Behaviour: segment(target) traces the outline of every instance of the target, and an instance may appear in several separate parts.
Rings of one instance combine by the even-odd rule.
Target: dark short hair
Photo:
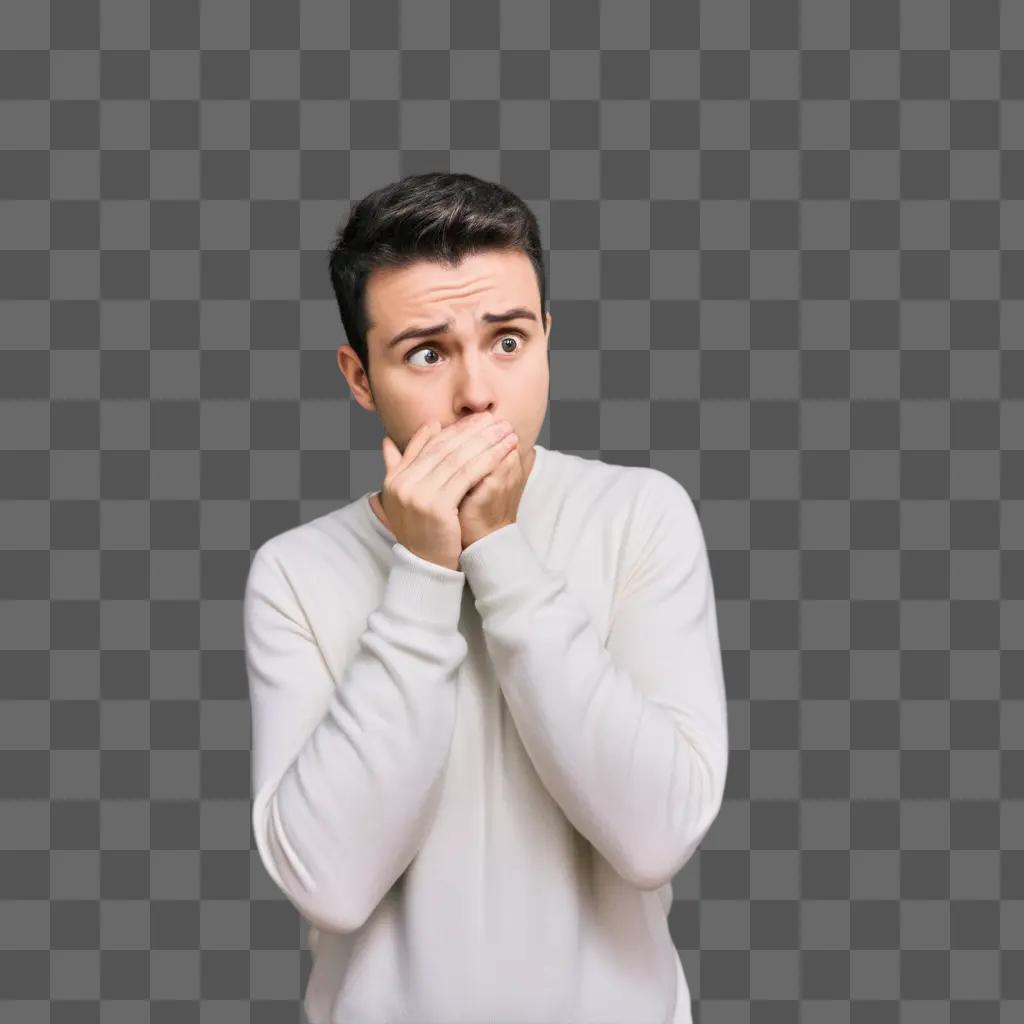
[[[365,290],[370,273],[376,268],[400,268],[424,260],[455,266],[465,257],[476,252],[521,250],[533,264],[538,283],[543,319],[547,303],[544,256],[537,219],[526,203],[507,188],[466,173],[436,171],[410,175],[373,191],[353,205],[330,250],[329,272],[347,339],[369,376]]]

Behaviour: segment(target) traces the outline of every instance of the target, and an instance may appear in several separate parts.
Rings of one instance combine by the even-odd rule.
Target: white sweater
[[[397,542],[369,505],[370,494],[268,540],[255,553],[244,593],[244,631],[252,716],[252,822],[259,856],[274,883],[308,922],[313,965],[302,1006],[314,1024],[692,1024],[690,992],[667,924],[673,877],[692,855],[720,810],[728,759],[726,703],[712,581],[699,517],[685,488],[661,470],[589,460],[538,446],[515,522],[477,541],[462,553],[458,572],[422,559]]]

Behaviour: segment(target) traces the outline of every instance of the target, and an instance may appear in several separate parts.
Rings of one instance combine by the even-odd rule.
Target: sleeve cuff
[[[463,574],[475,596],[479,599],[500,595],[504,591],[517,590],[546,571],[516,521],[486,535],[464,549],[459,562]]]
[[[418,622],[423,622],[443,628],[455,628],[458,624],[465,581],[465,574],[422,558],[397,541],[392,547],[394,559],[385,587],[383,603]]]

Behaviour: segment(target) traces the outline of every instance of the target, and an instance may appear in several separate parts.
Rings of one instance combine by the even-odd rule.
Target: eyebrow
[[[427,337],[434,335],[447,333],[451,327],[451,321],[447,321],[437,325],[425,327],[411,327],[402,331],[389,341],[386,346],[387,351],[404,341],[414,338]],[[482,323],[501,323],[519,319],[529,319],[536,322],[538,318],[535,313],[525,307],[516,307],[500,313],[485,313],[480,317]]]

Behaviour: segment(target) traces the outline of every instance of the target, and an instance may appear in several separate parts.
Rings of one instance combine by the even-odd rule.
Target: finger
[[[505,486],[513,477],[515,465],[514,460],[517,449],[514,445],[505,455],[500,458],[491,470],[478,481],[467,493],[475,493],[481,490],[495,486]]]
[[[498,461],[496,448],[503,444],[501,429],[496,422],[486,418],[471,417],[456,426],[450,427],[437,437],[405,471],[409,484],[417,484],[426,479],[434,479],[436,491],[450,488],[454,480],[456,489],[464,487],[465,468],[481,464],[477,461],[482,456],[492,460],[491,469]],[[462,489],[460,496],[466,492]]]
[[[388,473],[399,470],[410,463],[434,434],[434,425],[436,421],[429,421],[420,425],[407,444],[404,453],[399,451],[397,446],[389,435],[385,439],[385,444],[391,448],[390,458],[385,448],[385,459]]]

